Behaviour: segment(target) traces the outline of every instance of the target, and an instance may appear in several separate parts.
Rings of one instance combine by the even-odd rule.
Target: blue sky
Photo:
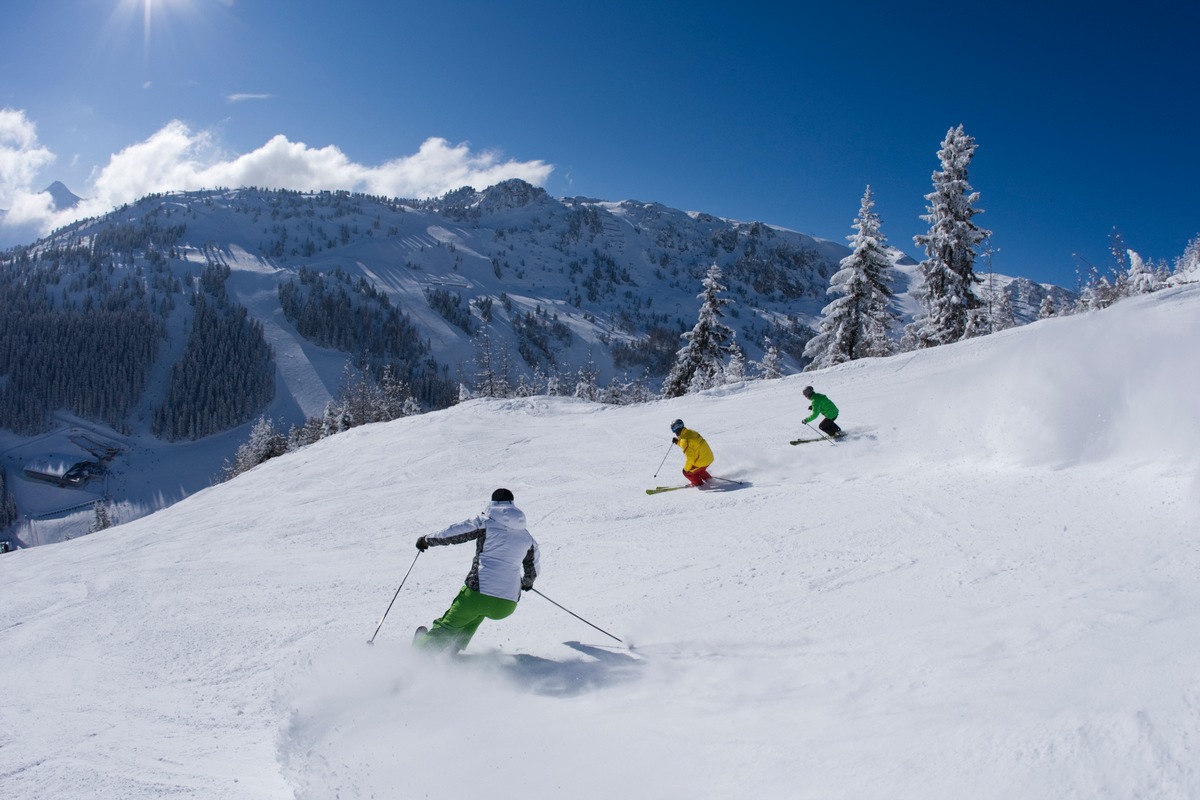
[[[984,228],[992,229],[996,271],[1074,287],[1078,266],[1108,267],[1108,236],[1114,225],[1143,257],[1172,261],[1200,231],[1195,103],[1200,68],[1192,41],[1200,13],[1186,4],[1146,2],[1120,8],[1067,3],[965,5],[654,2],[317,2],[313,0],[42,0],[5,4],[0,66],[0,206],[38,220],[36,193],[56,179],[99,205],[125,202],[149,191],[247,182],[295,188],[343,188],[409,197],[521,176],[554,194],[649,201],[744,220],[759,220],[844,242],[866,185],[871,184],[889,241],[920,260],[911,238],[928,227],[920,219],[946,129],[962,123],[979,145],[970,173]]]

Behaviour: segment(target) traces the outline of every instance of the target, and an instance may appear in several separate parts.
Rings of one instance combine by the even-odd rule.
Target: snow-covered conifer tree
[[[782,358],[776,346],[771,341],[769,337],[765,337],[763,358],[757,364],[759,379],[776,379],[783,376],[783,367]]]
[[[94,516],[92,521],[89,526],[89,534],[110,528],[115,524],[112,518],[108,502],[102,501],[94,504]]]
[[[703,282],[704,289],[698,296],[702,301],[698,321],[691,332],[683,334],[688,343],[677,352],[676,360],[663,384],[662,396],[666,398],[678,397],[688,393],[714,387],[722,384],[727,344],[733,337],[732,329],[720,321],[723,316],[722,307],[732,302],[719,296],[727,288],[721,283],[722,275],[719,265],[713,264],[708,270]]]
[[[974,291],[974,285],[979,282],[974,270],[976,248],[990,233],[971,220],[983,210],[974,208],[979,196],[968,183],[968,168],[977,146],[960,125],[949,130],[938,154],[942,169],[933,173],[934,191],[926,196],[928,213],[920,218],[930,224],[929,234],[914,236],[914,242],[925,249],[927,257],[920,265],[923,281],[917,293],[923,308],[906,330],[906,340],[922,348],[953,342],[977,332],[985,332],[987,327],[972,319],[981,304]]]
[[[325,419],[321,417],[310,417],[303,424],[298,426],[294,425],[288,432],[288,448],[289,452],[303,448],[318,441],[326,435],[325,428]]]
[[[288,442],[287,437],[278,431],[273,420],[260,416],[251,430],[249,439],[238,448],[233,464],[226,463],[225,471],[227,479],[235,477],[257,465],[287,452]]]
[[[724,382],[727,384],[740,382],[746,380],[746,364],[744,351],[736,341],[731,341],[728,350],[729,354],[729,358],[724,371]]]
[[[1128,252],[1128,269],[1126,275],[1125,288],[1128,296],[1151,293],[1162,288],[1160,281],[1154,270],[1152,265],[1148,265],[1138,253],[1131,249]]]
[[[1119,300],[1123,289],[1120,284],[1124,284],[1124,273],[1120,273],[1120,281],[1110,281],[1107,276],[1101,276],[1093,275],[1093,280],[1086,285],[1080,295],[1079,304],[1081,311],[1098,310],[1107,308]]]
[[[414,399],[408,384],[397,376],[394,366],[390,363],[384,365],[379,385],[382,405],[379,415],[379,421],[386,421],[409,415]]]
[[[990,314],[992,331],[999,331],[1008,329],[1018,326],[1012,296],[1008,287],[1003,287],[996,291]]]
[[[498,344],[493,341],[489,329],[485,327],[475,339],[476,351],[475,358],[476,370],[474,383],[476,396],[501,398],[510,396],[512,392],[509,378],[510,366],[508,362],[506,349],[502,343]]]
[[[806,369],[817,369],[864,357],[889,355],[896,349],[890,334],[899,322],[899,317],[892,308],[893,293],[889,285],[892,267],[883,245],[887,241],[881,230],[881,219],[874,210],[874,198],[869,185],[862,198],[859,214],[853,225],[857,232],[847,237],[851,243],[852,253],[840,262],[840,270],[832,276],[828,293],[839,296],[823,309],[819,333],[806,344],[804,355],[812,360]]]
[[[1047,319],[1057,315],[1057,310],[1052,296],[1048,295],[1043,298],[1039,307],[1038,319]]]
[[[573,396],[577,398],[592,401],[596,401],[600,398],[599,381],[599,369],[596,364],[593,357],[589,354],[589,361],[577,370]]]
[[[1188,242],[1183,254],[1174,261],[1174,270],[1171,276],[1172,283],[1185,283],[1200,280],[1200,234]]]
[[[539,363],[534,368],[532,374],[523,373],[519,376],[517,385],[514,390],[515,397],[530,397],[550,394],[548,389],[549,379]]]

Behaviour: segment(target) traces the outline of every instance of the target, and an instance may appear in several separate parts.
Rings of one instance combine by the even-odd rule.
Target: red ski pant
[[[707,471],[707,467],[698,467],[691,471],[684,470],[682,474],[693,486],[698,486],[712,477]]]

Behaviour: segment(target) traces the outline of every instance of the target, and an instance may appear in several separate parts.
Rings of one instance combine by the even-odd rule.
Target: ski
[[[719,491],[720,487],[715,482],[719,481],[728,487],[739,486],[749,486],[747,482],[730,479],[712,475],[710,481],[700,486],[687,485],[679,486],[661,486],[645,490],[648,495],[683,489],[695,488],[701,491]]]
[[[823,441],[828,441],[834,443],[847,437],[847,433],[843,432],[836,436],[829,436],[825,435],[815,438],[800,438],[792,440],[789,443],[793,445]]]

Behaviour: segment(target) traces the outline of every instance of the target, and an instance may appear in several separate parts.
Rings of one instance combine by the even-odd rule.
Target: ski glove
[[[420,536],[416,541],[416,548],[420,551],[424,552],[428,547],[428,545],[424,536]]]
[[[525,585],[524,582],[521,586],[521,591],[529,591],[533,589],[533,584]]]
[[[679,440],[678,439],[677,437],[673,437],[672,442],[673,445],[677,445]]]

